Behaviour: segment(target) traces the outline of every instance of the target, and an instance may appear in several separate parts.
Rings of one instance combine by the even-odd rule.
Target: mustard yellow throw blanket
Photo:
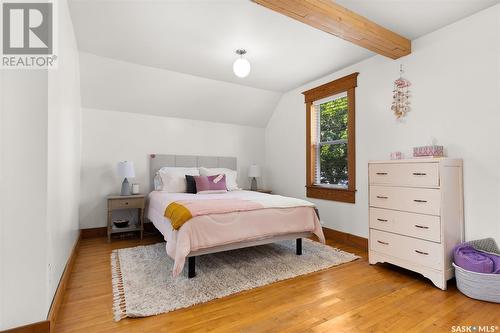
[[[177,230],[186,222],[192,218],[191,212],[187,207],[180,203],[176,202],[171,202],[167,207],[165,211],[164,216],[170,219],[172,227]]]

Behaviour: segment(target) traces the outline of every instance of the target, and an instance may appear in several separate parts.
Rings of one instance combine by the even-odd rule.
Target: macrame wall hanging
[[[405,117],[406,113],[410,111],[410,101],[409,103],[410,92],[409,88],[411,84],[407,79],[403,78],[404,71],[402,65],[400,65],[400,77],[394,81],[393,98],[391,109],[394,113],[397,119],[399,120]]]

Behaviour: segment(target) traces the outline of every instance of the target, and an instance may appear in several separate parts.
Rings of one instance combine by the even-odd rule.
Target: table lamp
[[[256,164],[249,166],[248,177],[251,178],[252,178],[251,183],[251,190],[253,191],[257,190],[257,182],[256,178],[259,177],[261,177],[261,167],[258,165],[254,165]]]
[[[130,188],[129,183],[127,178],[131,178],[135,177],[135,174],[134,165],[132,161],[120,161],[122,162],[118,162],[117,168],[117,172],[119,176],[119,177],[124,179],[122,183],[121,191],[120,195],[125,196],[130,195]]]

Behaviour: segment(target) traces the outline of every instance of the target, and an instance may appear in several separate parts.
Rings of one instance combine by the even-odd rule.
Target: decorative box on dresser
[[[452,266],[452,248],[464,240],[462,159],[440,158],[420,158],[416,159],[381,161],[369,162],[369,263],[387,262],[417,272],[430,279],[437,287],[446,290],[448,280],[454,276],[454,270]]]

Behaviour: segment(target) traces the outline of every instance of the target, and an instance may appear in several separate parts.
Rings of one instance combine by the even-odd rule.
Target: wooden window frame
[[[350,203],[355,203],[355,195],[356,191],[355,180],[355,172],[356,168],[355,163],[355,89],[357,86],[357,77],[359,73],[357,72],[306,91],[302,93],[305,97],[306,111],[306,197]],[[314,171],[316,160],[316,153],[312,146],[312,140],[311,136],[313,123],[312,119],[313,113],[313,102],[347,91],[348,101],[348,122],[347,126],[348,132],[348,188],[344,189],[318,185],[314,185]]]

